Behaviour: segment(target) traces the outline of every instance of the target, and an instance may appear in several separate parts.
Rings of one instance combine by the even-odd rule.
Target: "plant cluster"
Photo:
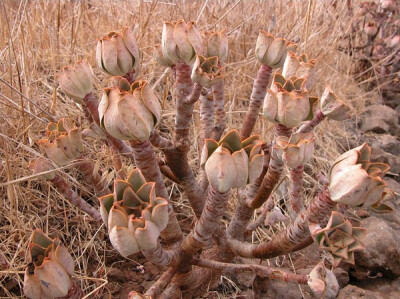
[[[261,30],[256,43],[255,54],[260,66],[255,78],[247,112],[240,131],[226,129],[224,91],[224,63],[229,56],[226,32],[199,32],[194,22],[164,22],[161,45],[155,48],[156,61],[172,70],[175,87],[176,120],[172,139],[165,137],[159,131],[162,109],[156,94],[148,82],[139,78],[140,52],[132,31],[126,27],[120,32],[112,32],[97,40],[96,54],[97,66],[112,78],[99,99],[94,93],[92,71],[84,60],[62,70],[58,80],[62,91],[83,108],[90,125],[84,130],[72,128],[63,120],[48,124],[46,138],[38,142],[49,160],[43,158],[32,162],[30,168],[43,179],[48,180],[74,205],[99,222],[104,222],[112,246],[125,258],[141,252],[150,262],[166,269],[159,279],[142,295],[132,292],[130,298],[180,298],[181,294],[199,295],[216,286],[222,273],[251,272],[262,278],[274,279],[309,285],[315,294],[334,296],[338,291],[337,280],[323,261],[308,275],[291,273],[282,269],[259,265],[234,263],[234,257],[267,259],[297,251],[317,242],[334,268],[341,262],[354,263],[354,251],[362,249],[366,231],[354,226],[338,212],[356,206],[362,206],[384,212],[391,210],[384,202],[391,194],[382,178],[389,168],[387,164],[370,162],[371,148],[364,144],[343,154],[334,161],[328,177],[317,185],[315,194],[306,194],[303,189],[304,165],[313,161],[314,143],[313,129],[325,119],[340,121],[350,118],[350,108],[327,87],[320,99],[310,95],[314,86],[316,61],[305,54],[296,55],[296,44]],[[24,292],[30,298],[79,297],[77,286],[72,282],[73,260],[59,240],[52,240],[39,231],[34,232],[30,246],[31,260],[26,270]],[[262,209],[261,218],[276,212],[273,195],[281,178],[286,171],[289,177],[288,192],[290,199],[286,208],[292,221],[268,241],[255,244],[247,240],[248,233],[264,223],[262,219],[251,220],[257,209]],[[101,179],[102,173],[86,158],[82,136],[98,138],[116,154],[113,160],[117,175],[112,190]],[[99,210],[80,197],[53,168],[66,165],[76,168],[99,197]],[[196,219],[194,226],[189,232],[182,230],[173,207],[174,199],[168,192],[164,179],[174,181],[187,197]],[[192,145],[190,130],[193,112],[197,102],[200,111],[202,151],[198,170],[189,165],[188,153]],[[275,124],[274,140],[265,140],[259,135],[252,135],[261,108],[266,119]],[[234,214],[226,226],[222,221],[228,202],[235,199],[235,189],[239,194]],[[120,155],[126,156],[137,168],[127,175],[122,166]],[[159,164],[157,150],[166,161]]]

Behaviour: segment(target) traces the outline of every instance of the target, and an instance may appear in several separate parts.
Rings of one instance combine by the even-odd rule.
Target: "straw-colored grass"
[[[88,298],[96,298],[108,292],[105,288],[107,282],[106,267],[113,263],[122,264],[125,260],[117,254],[106,240],[104,227],[99,227],[85,215],[72,206],[48,183],[31,178],[27,165],[30,160],[41,155],[36,143],[44,134],[46,124],[49,120],[67,117],[83,128],[88,125],[81,109],[59,91],[55,78],[62,67],[81,59],[88,60],[93,67],[98,94],[107,83],[107,77],[95,66],[95,39],[112,30],[119,30],[125,25],[133,28],[142,52],[142,64],[140,76],[154,84],[164,72],[153,57],[153,46],[160,42],[163,21],[180,19],[197,20],[198,28],[206,30],[228,28],[230,52],[225,68],[226,76],[225,92],[228,128],[239,128],[248,104],[253,80],[258,67],[254,54],[254,45],[260,28],[299,42],[299,52],[306,51],[311,58],[317,58],[318,84],[313,93],[319,96],[327,83],[354,109],[354,118],[350,121],[355,122],[357,113],[367,102],[374,99],[375,92],[364,93],[353,80],[351,71],[353,63],[346,54],[337,50],[340,38],[349,26],[351,19],[347,12],[346,1],[336,1],[336,9],[326,1],[221,1],[119,1],[115,0],[69,1],[1,0],[0,5],[0,157],[0,297],[15,297],[21,295],[24,268],[27,260],[27,245],[33,228],[40,228],[53,237],[59,237],[68,246],[76,261],[76,275]],[[343,124],[329,121],[320,125],[316,131],[317,148],[312,173],[326,172],[331,161],[349,146],[346,140],[351,137],[345,130]],[[174,106],[169,93],[173,93],[171,73],[167,73],[158,83],[156,91],[164,106],[162,127],[170,133],[174,122]],[[86,153],[106,174],[104,178],[111,182],[114,176],[109,150],[97,141],[86,140]],[[175,204],[182,218],[191,216],[189,205],[175,185],[169,184]],[[91,192],[90,188],[82,185],[79,174],[67,169],[60,169],[78,192]],[[191,162],[194,167],[198,166],[197,141],[199,134],[199,115],[196,109],[192,131],[194,143]],[[255,130],[267,140],[271,137],[272,124],[260,119]],[[309,186],[316,185],[312,176],[305,176]],[[125,159],[125,169],[133,167]],[[233,201],[229,206],[229,214],[233,207]],[[92,202],[97,205],[96,197]]]

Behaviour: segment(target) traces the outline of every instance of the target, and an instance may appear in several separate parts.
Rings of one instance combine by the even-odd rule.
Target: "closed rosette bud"
[[[223,78],[221,67],[218,66],[218,59],[216,56],[207,58],[201,55],[198,55],[194,64],[191,77],[193,82],[198,84],[203,87],[208,88],[224,79]]]
[[[32,299],[49,298],[63,297],[67,295],[69,290],[72,286],[71,277],[74,271],[74,260],[60,240],[56,239],[53,240],[48,238],[41,230],[37,229],[33,232],[31,241],[29,244],[29,251],[31,259],[31,263],[26,268],[24,280],[24,292],[27,297]]]
[[[154,55],[159,65],[166,67],[173,67],[171,66],[175,65],[176,61],[171,60],[164,56],[161,45],[159,43],[157,46],[156,44],[154,51]]]
[[[228,39],[225,28],[224,30],[209,32],[210,31],[203,32],[204,48],[204,56],[209,57],[217,56],[219,60],[221,63],[225,62],[228,56]]]
[[[46,159],[42,157],[38,158],[38,159],[30,161],[27,168],[31,170],[34,175],[39,174],[44,172],[48,172],[54,169],[54,166]],[[50,173],[41,174],[38,178],[45,180],[51,180],[55,177],[55,173],[54,172],[50,172]]]
[[[55,162],[57,165],[63,166],[68,164],[79,157],[83,151],[83,145],[81,135],[81,131],[77,128],[69,129],[66,124],[65,119],[61,119],[56,123],[51,122],[47,127],[46,133],[47,137],[46,139],[42,139],[38,141],[39,146],[44,150],[48,158]]]
[[[276,144],[274,147],[278,155],[285,163],[289,167],[293,169],[298,167],[299,165],[303,165],[309,162],[312,158],[314,151],[314,142],[315,138],[312,133],[294,133],[289,138],[285,136],[278,136],[276,139]]]
[[[330,119],[337,121],[342,121],[351,118],[350,111],[350,107],[337,97],[337,95],[333,93],[329,87],[326,87],[324,92],[320,100],[320,108],[323,114]]]
[[[348,263],[354,264],[354,253],[355,251],[364,249],[364,242],[366,235],[366,229],[359,227],[353,227],[350,221],[344,219],[344,218],[340,213],[333,211],[326,227],[313,234],[313,238],[317,241],[321,249],[329,251],[333,255],[334,263],[334,267],[338,266],[341,261]]]
[[[329,188],[330,196],[333,201],[352,206],[356,206],[360,205],[377,207],[382,200],[382,196],[386,196],[384,192],[387,184],[382,180],[382,176],[390,169],[389,165],[382,163],[370,163],[371,149],[365,142],[364,144],[345,153],[338,157],[331,168],[329,176],[330,184]]]
[[[114,137],[119,139],[126,140],[144,141],[149,138],[150,134],[158,123],[161,117],[161,107],[156,96],[146,81],[135,81],[131,86],[130,92],[122,91],[118,87],[113,87],[104,89],[103,95],[99,104],[99,115],[101,127]]]
[[[267,93],[264,100],[263,111],[265,117],[270,121],[274,123],[278,123],[287,127],[292,128],[298,126],[303,121],[312,118],[313,112],[313,102],[314,98],[309,98],[305,88],[305,79],[301,78],[292,77],[286,80],[281,74],[275,74],[271,88]]]
[[[128,27],[124,27],[121,32],[111,32],[97,41],[96,56],[98,67],[108,74],[114,76],[123,76],[131,73],[138,74],[140,65],[139,50],[136,41],[132,32]]]
[[[296,49],[296,45],[292,42],[288,42],[283,38],[278,38],[272,35],[265,31],[260,30],[256,44],[255,53],[256,57],[259,62],[272,68],[278,68],[282,67],[288,51],[293,51]]]
[[[317,264],[310,273],[308,279],[307,283],[311,289],[316,298],[336,298],[339,291],[339,285],[335,275],[332,271],[326,268],[323,261]]]
[[[292,52],[288,52],[283,66],[282,72],[282,76],[288,79],[294,76],[298,78],[302,78],[306,80],[305,87],[308,91],[312,89],[316,82],[316,75],[314,67],[316,60],[309,60],[307,54],[303,54],[299,56]]]
[[[139,169],[136,169],[131,172],[126,180],[116,180],[114,183],[114,193],[99,198],[100,204],[100,213],[102,218],[108,229],[110,240],[113,246],[122,256],[127,257],[140,251],[154,248],[157,244],[157,241],[161,231],[165,229],[168,223],[168,201],[155,195],[155,183],[146,181]]]
[[[83,100],[87,94],[91,92],[93,88],[93,79],[90,67],[85,61],[77,61],[73,67],[69,66],[64,67],[61,73],[58,77],[59,84],[62,90],[66,95],[70,97],[79,104],[83,104]]]
[[[258,178],[262,171],[264,154],[261,148],[261,141],[259,141],[259,136],[252,136],[242,142],[238,130],[233,130],[224,135],[219,142],[211,139],[206,139],[201,158],[201,164],[205,169],[209,181],[211,185],[221,192],[226,192],[232,188],[240,188],[245,186],[249,181],[252,183]]]
[[[180,20],[176,22],[165,22],[163,26],[162,39],[161,47],[164,59],[166,59],[174,64],[180,62],[184,63],[189,64],[195,59],[196,55],[202,54],[202,38],[200,33],[196,27],[194,22],[190,22],[186,23],[184,20]]]
[[[378,31],[378,28],[376,24],[372,22],[367,22],[364,27],[364,31],[368,36],[372,36],[371,37],[376,35]]]

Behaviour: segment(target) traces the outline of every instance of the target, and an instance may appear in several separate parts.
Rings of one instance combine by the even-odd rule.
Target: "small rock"
[[[381,134],[384,133],[389,133],[397,136],[399,129],[397,112],[393,109],[387,106],[381,105],[371,105],[366,108],[363,113],[361,117],[360,128],[363,132],[373,132]]]
[[[376,135],[374,134],[367,137],[367,143],[373,148],[379,148],[385,151],[394,155],[400,155],[400,140],[396,137],[388,134]]]
[[[333,270],[333,274],[334,273],[339,284],[340,289],[344,288],[349,282],[349,275],[347,271],[346,271],[342,268],[338,267]]]
[[[388,163],[390,166],[391,167],[389,171],[392,173],[397,174],[399,174],[400,172],[400,156],[396,156],[391,154],[387,154]]]
[[[119,269],[114,267],[110,267],[107,272],[107,277],[111,280],[115,281],[119,281],[123,282],[125,280],[125,276],[123,272]]]
[[[356,264],[360,267],[370,270],[372,275],[380,272],[389,277],[400,277],[400,242],[399,225],[385,221],[386,220],[373,216],[362,220],[362,225],[361,226],[367,229],[367,235],[364,242],[365,248],[364,250],[356,252]]]
[[[384,178],[384,179],[386,182],[388,186],[391,190],[399,195],[400,195],[400,183],[398,182],[394,179],[387,177]]]
[[[336,298],[341,299],[357,299],[361,298],[366,299],[385,299],[385,297],[382,297],[379,293],[363,289],[353,285],[347,285],[346,287],[339,291],[338,297]]]

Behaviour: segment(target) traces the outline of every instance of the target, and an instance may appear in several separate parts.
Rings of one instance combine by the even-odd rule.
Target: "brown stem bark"
[[[190,124],[192,117],[194,104],[188,103],[187,99],[191,93],[193,88],[193,84],[190,76],[191,72],[190,66],[183,63],[176,64],[176,114],[174,143],[175,147],[183,151],[183,152],[187,152],[190,148]],[[201,92],[201,86],[200,89]]]
[[[212,86],[212,91],[214,102],[214,125],[212,133],[212,139],[219,141],[225,129],[226,125],[226,116],[224,104],[224,82],[222,79],[220,82]]]
[[[171,267],[163,273],[153,285],[146,291],[145,295],[149,296],[152,298],[156,298],[165,288],[170,282],[176,272],[176,268]]]
[[[88,203],[81,198],[77,193],[73,191],[71,185],[67,182],[61,177],[57,175],[51,180],[50,180],[53,185],[58,189],[71,204],[87,214],[95,220],[95,221],[100,222],[101,220],[101,216],[97,209],[96,209]]]
[[[95,173],[94,165],[91,162],[84,158],[80,158],[83,160],[79,163],[78,163],[76,167],[82,175],[87,184],[91,186],[94,190],[97,197],[100,197],[111,193],[111,191],[102,179],[101,175],[97,172]]]
[[[130,142],[133,149],[136,165],[142,172],[147,181],[155,182],[156,194],[161,197],[165,198],[169,203],[168,208],[169,216],[169,220],[167,228],[162,232],[162,238],[168,243],[172,243],[182,238],[182,232],[177,219],[170,202],[168,193],[166,188],[164,182],[153,148],[149,140],[141,142],[132,140]]]
[[[285,230],[278,233],[271,241],[260,244],[252,244],[228,239],[229,244],[234,253],[240,256],[250,258],[260,258],[267,259],[292,252],[296,248],[310,237],[310,232],[308,227],[309,223],[325,223],[336,204],[331,200],[327,191],[326,190],[317,194],[306,209],[303,210],[289,226]]]
[[[269,164],[268,170],[255,197],[248,203],[249,207],[253,209],[259,208],[269,197],[274,189],[276,185],[279,181],[281,174],[283,170],[284,163],[280,159],[276,153],[274,146],[272,146],[270,163]],[[290,137],[292,129],[279,124],[277,124],[276,127],[275,136],[285,136]]]
[[[180,273],[187,273],[191,271],[190,261],[193,255],[206,245],[211,238],[213,234],[220,222],[225,211],[227,200],[229,196],[229,192],[221,193],[210,184],[208,191],[208,196],[202,213],[194,228],[184,240],[181,246],[182,251],[182,259],[178,269]]]
[[[212,133],[214,122],[214,105],[213,101],[212,94],[209,94],[207,90],[205,89],[204,88],[201,94],[199,103],[200,111],[201,134],[202,143],[201,146],[203,143],[204,139],[208,139],[212,137]]]
[[[294,219],[299,212],[300,212],[303,207],[303,177],[304,165],[300,165],[296,168],[291,170],[289,174],[289,180],[290,178],[289,187],[290,202],[292,211],[291,218]]]
[[[243,123],[241,133],[242,138],[244,139],[248,138],[253,130],[261,107],[266,94],[267,88],[272,70],[269,66],[261,65],[259,69],[255,80],[254,81],[252,92],[250,100],[250,104],[246,114],[245,120]]]
[[[307,275],[301,274],[297,274],[285,271],[280,269],[264,266],[253,264],[236,264],[220,262],[212,260],[197,258],[192,258],[192,264],[200,267],[209,268],[216,270],[222,271],[224,273],[230,273],[235,274],[245,272],[249,272],[253,273],[262,278],[266,278],[288,282],[303,284],[307,284]]]
[[[309,133],[319,124],[325,119],[325,114],[324,116],[321,110],[318,110],[315,114],[312,120],[308,121],[308,122],[303,124],[296,132],[297,133]]]
[[[158,242],[156,247],[152,249],[146,250],[142,250],[143,255],[151,262],[156,265],[166,267],[175,267],[179,264],[180,260],[180,253],[178,249],[174,249],[166,250],[162,247],[160,243]]]
[[[260,214],[253,223],[251,223],[248,225],[245,233],[250,233],[255,230],[264,223],[265,220],[269,212],[271,212],[274,207],[274,198],[275,197],[271,196],[270,197],[267,201],[261,213]]]

